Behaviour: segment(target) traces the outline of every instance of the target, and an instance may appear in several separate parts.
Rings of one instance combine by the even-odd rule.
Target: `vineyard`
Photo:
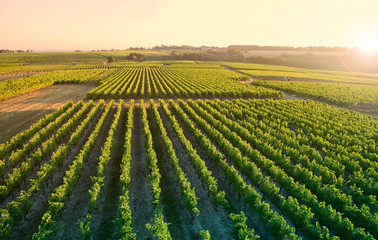
[[[144,239],[153,237],[162,239],[214,239],[377,239],[378,233],[377,172],[378,168],[376,142],[378,138],[378,119],[310,101],[258,100],[243,99],[225,100],[161,100],[149,100],[109,100],[68,102],[54,112],[48,115],[0,146],[1,201],[0,238],[21,239]],[[147,69],[133,69],[142,73]]]
[[[347,72],[325,71],[247,63],[166,60],[134,62],[124,60],[130,51],[102,51],[98,52],[4,54],[0,56],[0,119],[3,141],[0,145],[0,239],[181,239],[300,239],[307,240],[330,239],[378,239],[378,148],[378,118],[346,110],[340,106],[378,106],[377,78],[372,75]],[[311,98],[305,101],[287,100],[288,94]],[[147,56],[169,55],[169,52],[145,51]],[[113,63],[106,63],[109,53],[117,60]],[[319,103],[313,100],[327,102],[336,106]],[[292,81],[279,81],[288,76]]]
[[[252,85],[265,87],[304,97],[308,97],[314,100],[318,100],[340,106],[367,106],[371,105],[378,106],[378,79],[375,75],[371,74],[329,71],[310,70],[298,68],[257,64],[229,63],[225,62],[221,65],[239,73],[246,74],[254,79]]]
[[[320,83],[284,81],[278,81],[258,80],[253,82],[254,85],[268,87],[274,89],[296,94],[300,96],[306,96],[322,101],[328,102],[333,104],[342,105],[348,105],[369,104],[378,106],[378,86],[373,86],[356,84],[324,83]]]
[[[349,72],[345,72],[317,70],[313,70],[298,68],[279,66],[256,64],[230,63],[226,62],[223,65],[230,67],[239,71],[253,76],[258,79],[283,79],[283,77],[288,76],[293,80],[297,79],[304,80],[317,80],[327,82],[337,82],[348,83],[361,84],[378,85],[378,78],[373,74],[369,74]]]
[[[222,69],[197,69],[187,68],[181,69],[161,68],[137,67],[135,68],[124,68],[116,73],[101,81],[100,85],[87,93],[87,97],[95,99],[100,98],[184,98],[195,97],[197,98],[204,97],[271,97],[280,98],[284,95],[280,92],[265,88],[243,84],[237,81],[240,78],[245,78],[245,76],[229,71]]]
[[[27,77],[23,77],[19,78],[0,81],[0,100],[8,98],[24,93],[34,90],[49,86],[54,84],[65,83],[81,83],[89,80],[96,77],[105,70],[100,70],[96,69],[94,70],[65,70],[49,72],[41,74],[34,75]]]

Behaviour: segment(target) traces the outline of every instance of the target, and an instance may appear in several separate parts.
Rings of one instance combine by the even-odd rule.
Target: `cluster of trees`
[[[126,50],[149,50],[147,48],[143,47],[131,47]]]
[[[112,63],[115,62],[115,58],[113,56],[109,56],[108,58],[107,56],[107,61],[108,63]]]
[[[354,54],[350,54],[350,52],[342,51],[341,54],[331,54],[327,55],[315,54],[311,52],[307,52],[303,54],[292,54],[284,53],[279,56],[273,57],[269,56],[245,56],[243,51],[232,48],[227,49],[220,49],[214,50],[210,49],[205,51],[199,52],[182,53],[176,50],[172,51],[169,56],[155,56],[154,59],[159,60],[181,60],[204,61],[222,61],[239,62],[287,66],[313,69],[334,70],[338,70],[343,71],[353,69],[353,71],[368,72],[378,72],[378,66],[374,64],[374,57],[370,58],[370,62],[361,61],[361,58]],[[347,65],[348,69],[345,69]]]
[[[0,53],[16,53],[14,52],[19,53],[24,53],[22,52],[30,53],[34,51],[32,49],[22,50],[14,50],[4,49],[0,49]]]
[[[186,45],[179,46],[173,45],[163,45],[159,46],[155,46],[151,49],[156,50],[164,50],[173,49],[190,50],[199,50],[220,49],[222,48],[211,46],[203,46],[197,47]]]
[[[139,61],[144,61],[148,58],[145,55],[137,53],[130,53],[128,57],[127,55],[127,59],[131,61],[136,61],[141,62]]]
[[[166,60],[184,60],[205,61],[244,61],[244,57],[242,53],[239,51],[231,49],[229,50],[216,50],[210,49],[204,52],[196,52],[182,53],[178,51],[175,50],[171,52],[172,53],[168,56],[164,56],[162,57]]]
[[[126,55],[126,59],[130,61],[138,62],[142,62],[147,60],[147,59],[146,55],[138,53],[130,53],[127,57]],[[116,60],[113,56],[110,56],[106,59],[108,59],[108,63],[112,63],[117,61]]]
[[[231,45],[226,48],[210,47],[203,46],[199,47],[187,46],[169,46],[163,45],[153,47],[154,50],[173,50],[169,56],[152,56],[149,58],[156,60],[183,60],[206,61],[230,61],[252,63],[278,65],[314,69],[337,70],[344,71],[349,70],[364,72],[378,72],[378,66],[375,64],[378,56],[371,56],[368,60],[362,59],[358,49],[351,49],[343,47],[299,47],[277,46],[238,45]],[[246,56],[245,52],[256,50],[279,51],[298,52],[302,51],[306,53],[301,54],[295,53],[296,54],[284,53],[278,56]],[[201,50],[196,52],[183,53],[177,50]],[[332,54],[315,54],[318,52],[326,52]]]
[[[232,49],[240,51],[251,51],[258,50],[279,51],[309,51],[330,52],[347,52],[352,50],[346,47],[333,47],[319,46],[301,47],[281,46],[269,46],[249,45],[231,45],[226,48],[228,49]]]
[[[147,60],[147,59],[146,55],[138,53],[130,53],[127,57],[126,55],[126,59],[130,61],[134,61],[139,62]],[[108,63],[112,63],[116,62],[116,58],[115,60],[114,56],[109,56],[107,57],[107,61]]]

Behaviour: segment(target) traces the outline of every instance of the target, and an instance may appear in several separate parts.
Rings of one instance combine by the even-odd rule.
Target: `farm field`
[[[293,80],[297,79],[302,80],[306,79],[309,80],[314,80],[330,82],[337,82],[348,83],[363,84],[378,85],[378,78],[375,74],[362,73],[346,72],[336,71],[314,70],[299,68],[280,66],[258,64],[240,63],[222,63],[222,64],[253,76],[257,78],[267,79],[272,78],[276,78],[282,79],[286,76],[289,76]]]
[[[206,98],[223,97],[227,98],[244,97],[266,97],[283,98],[281,91],[342,106],[356,106],[366,110],[366,105],[376,106],[378,80],[376,76],[367,74],[330,71],[311,70],[298,68],[255,64],[220,62],[178,61],[148,61],[139,63],[131,62],[119,62],[111,64],[98,63],[82,61],[70,66],[66,62],[67,70],[51,70],[49,66],[41,64],[52,57],[48,56],[38,55],[41,61],[38,66],[39,74],[31,76],[21,70],[17,66],[11,67],[13,73],[0,74],[0,78],[4,79],[0,83],[0,99],[4,99],[12,96],[59,83],[77,83],[89,81],[94,83],[98,86],[87,93],[87,97],[94,99],[107,98],[124,98],[129,99],[138,98]],[[66,58],[57,56],[56,65],[63,59],[82,59],[85,54],[80,52],[77,56],[71,52]],[[23,65],[20,61],[16,63],[12,63],[11,59],[4,58],[3,65]],[[282,80],[286,76],[290,76],[291,81],[266,81],[269,80]],[[244,81],[248,83],[257,79],[262,79],[251,84],[255,86],[245,86]],[[20,67],[38,67],[32,65]],[[22,76],[14,79],[13,75]],[[275,89],[280,91],[273,91],[268,89]],[[269,88],[255,87],[262,86]]]
[[[369,104],[374,105],[378,107],[378,85],[376,86],[353,84],[327,83],[315,83],[303,81],[304,82],[296,81],[279,81],[259,80],[253,81],[253,85],[267,87],[283,91],[290,93],[294,93],[300,96],[307,96],[317,100],[324,101],[338,105],[343,105],[345,106],[350,105]]]
[[[103,72],[104,70],[94,69],[96,70],[69,70],[48,72],[46,73],[13,79],[5,80],[0,82],[0,100],[12,97],[17,95],[49,86],[54,84],[67,83],[79,83],[87,81],[90,79]]]
[[[13,136],[22,131],[28,128],[36,121],[43,117],[43,116],[52,112],[69,100],[78,101],[85,98],[87,92],[94,88],[93,84],[88,83],[84,84],[62,84],[50,86],[27,93],[19,95],[16,97],[5,99],[0,101],[0,143],[3,143],[9,140]]]
[[[373,76],[354,73],[323,71],[256,64],[191,61],[159,61],[102,63],[111,52],[48,54],[0,55],[0,164],[0,239],[335,239],[378,239],[378,212],[377,193],[378,151],[376,146],[378,137],[378,118],[343,108],[368,106],[376,111],[378,91]],[[276,81],[287,73],[300,74],[306,77],[290,81]],[[273,80],[260,80],[255,71],[273,73]],[[284,100],[287,93],[306,98],[305,100]],[[113,51],[114,56],[120,60],[128,51]],[[170,53],[150,51],[149,56]],[[330,76],[324,79],[313,77],[318,75]],[[316,101],[328,102],[336,106],[325,104]]]
[[[87,97],[92,98],[151,98],[156,98],[161,97],[165,98],[212,97],[274,97],[279,98],[283,96],[281,92],[259,87],[247,85],[239,82],[234,79],[245,78],[245,76],[222,69],[202,69],[182,68],[178,69],[164,68],[154,68],[146,67],[144,68],[125,68],[113,75],[103,80],[98,87],[87,93]]]
[[[376,75],[363,73],[311,70],[298,68],[257,64],[235,63],[222,63],[222,65],[236,72],[246,74],[253,79],[252,85],[258,86],[262,86],[282,91],[302,97],[307,97],[313,99],[341,106],[349,106],[356,110],[360,109],[375,108],[378,104],[377,100],[378,92],[378,79]],[[373,109],[369,112],[376,115],[376,111]]]
[[[197,239],[209,233],[213,239],[235,239],[234,232],[243,228],[245,234],[263,239],[338,239],[377,239],[377,183],[377,152],[375,146],[377,138],[377,119],[310,101],[260,100],[176,100],[156,101],[110,100],[68,102],[5,144],[1,145],[1,173],[3,177],[1,188],[1,236],[13,239],[72,239],[76,236],[97,239],[129,238],[146,239],[154,235],[166,239]]]

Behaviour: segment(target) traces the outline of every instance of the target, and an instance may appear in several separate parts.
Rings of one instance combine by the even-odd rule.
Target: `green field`
[[[353,105],[370,104],[378,106],[378,86],[362,85],[358,84],[322,83],[302,82],[284,81],[277,81],[259,80],[253,82],[253,85],[267,87],[283,91],[290,93],[294,93],[300,96],[308,97],[319,100],[339,105]]]
[[[97,52],[0,54],[0,124],[6,136],[6,128],[15,129],[19,132],[0,143],[0,239],[273,239],[370,239],[378,239],[378,147],[378,117],[348,110],[342,106],[378,106],[378,80],[372,76],[357,73],[335,72],[243,63],[164,60],[158,61],[153,57],[169,55],[168,51],[141,51],[103,51]],[[51,105],[57,106],[32,124],[23,121]],[[129,62],[125,57],[132,52],[144,53],[148,60],[143,62]],[[291,93],[307,100],[285,100]],[[85,98],[75,102],[68,98],[79,94]],[[115,63],[106,63],[109,54],[117,58]],[[277,81],[286,76],[292,77],[292,81]]]
[[[370,74],[347,72],[327,71],[317,70],[313,70],[298,68],[278,66],[257,64],[235,63],[222,63],[225,65],[233,68],[242,72],[253,76],[260,79],[277,79],[282,80],[287,76],[293,79],[314,80],[318,80],[332,82],[337,82],[350,83],[361,84],[378,85],[378,77],[374,75]]]

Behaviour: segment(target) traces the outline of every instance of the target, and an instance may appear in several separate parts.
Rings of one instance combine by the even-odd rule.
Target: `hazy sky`
[[[363,43],[378,46],[378,0],[235,0],[231,1],[217,0],[75,0],[0,0],[0,48],[13,49],[55,50],[80,49],[84,50],[97,49],[125,49],[129,47],[151,47],[157,45],[189,45],[196,46],[207,45],[220,47],[237,44],[304,46],[333,46],[354,47]]]

